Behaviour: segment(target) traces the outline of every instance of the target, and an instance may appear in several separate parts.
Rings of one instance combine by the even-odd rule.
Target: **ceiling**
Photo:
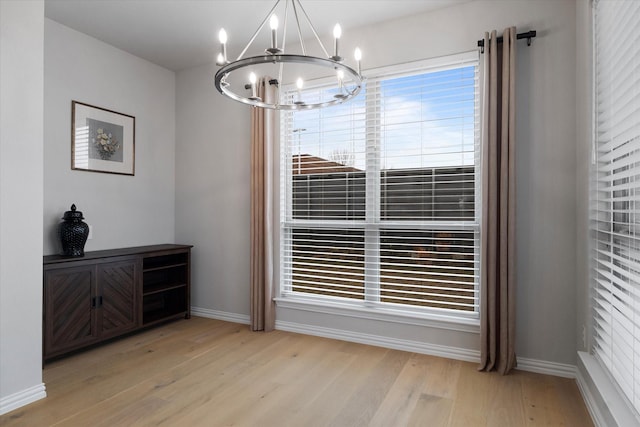
[[[151,62],[172,70],[178,70],[213,62],[219,50],[217,31],[223,26],[229,35],[228,49],[230,57],[239,54],[274,4],[275,0],[45,0],[45,16],[51,19]],[[472,0],[303,0],[302,4],[320,36],[330,35],[335,24],[339,22],[343,29],[344,37],[348,37],[349,29],[446,7]],[[290,37],[294,35],[294,29],[290,22],[288,29]],[[304,36],[312,36],[307,30],[303,29]],[[279,5],[278,10],[285,10]]]

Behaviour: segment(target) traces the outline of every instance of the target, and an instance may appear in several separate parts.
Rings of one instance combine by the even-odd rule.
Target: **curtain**
[[[481,321],[481,361],[479,369],[487,371],[496,370],[504,375],[516,366],[515,343],[515,62],[516,28],[511,26],[504,31],[502,44],[498,44],[496,31],[485,33],[484,76],[482,139],[482,192],[481,303],[480,309]]]
[[[251,308],[250,323],[252,331],[269,331],[274,329],[275,325],[274,282],[273,253],[273,148],[276,141],[276,111],[264,108],[251,107],[251,224],[250,228],[251,244],[251,267],[250,278],[251,282],[250,303]],[[257,82],[257,95],[266,102],[273,102],[276,90],[269,82],[270,78],[264,77]]]

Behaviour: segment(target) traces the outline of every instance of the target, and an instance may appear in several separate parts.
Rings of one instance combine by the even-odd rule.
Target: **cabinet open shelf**
[[[166,288],[160,291],[143,296],[143,324],[146,325],[162,318],[167,318],[187,312],[187,304],[186,295],[184,291],[184,287],[180,287]]]
[[[163,292],[179,288],[183,288],[187,286],[186,283],[172,283],[170,284],[159,284],[151,286],[145,286],[143,290],[143,296],[151,295],[156,293]]]
[[[150,326],[156,323],[166,322],[166,321],[183,317],[186,313],[185,311],[181,311],[170,314],[163,310],[155,310],[157,311],[152,311],[145,314],[144,321],[144,326]]]
[[[142,324],[146,325],[183,314],[188,315],[188,292],[187,285],[189,277],[188,253],[173,253],[160,255],[146,256],[143,261],[143,315]]]
[[[157,267],[151,270],[143,270],[143,294],[160,290],[164,288],[168,289],[173,287],[177,284],[186,284],[187,282],[188,267],[185,263],[184,265],[174,265],[163,268]]]
[[[168,269],[178,267],[187,266],[187,262],[180,262],[182,263],[168,264],[169,265],[156,266],[148,268],[144,268],[143,271],[144,273]]]
[[[143,265],[143,271],[152,271],[158,269],[170,268],[176,266],[186,265],[188,261],[188,254],[176,253],[178,254],[169,254],[148,256],[144,258]]]

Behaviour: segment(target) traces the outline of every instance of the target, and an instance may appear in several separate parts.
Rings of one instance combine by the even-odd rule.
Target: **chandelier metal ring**
[[[292,54],[279,54],[275,55],[264,55],[245,58],[224,65],[215,73],[215,87],[223,95],[245,104],[265,108],[281,110],[297,110],[321,108],[343,103],[358,95],[362,87],[363,77],[354,69],[342,63],[330,59]],[[225,80],[233,71],[262,64],[275,64],[277,63],[294,63],[318,66],[335,70],[341,70],[352,79],[352,90],[345,87],[343,93],[336,95],[330,100],[314,103],[304,103],[297,102],[290,104],[282,104],[279,99],[274,103],[268,103],[261,100],[251,99],[234,91],[229,84],[225,84]],[[243,85],[241,89],[246,89]]]
[[[362,51],[356,47],[354,55],[358,70],[344,64],[339,47],[342,34],[342,28],[337,22],[333,30],[333,54],[328,53],[309,17],[299,0],[277,0],[236,60],[230,61],[227,55],[227,45],[228,37],[224,28],[219,31],[220,50],[215,63],[221,67],[215,74],[215,87],[221,94],[236,101],[256,107],[280,110],[307,110],[341,104],[355,97],[360,93],[364,79],[361,73],[361,65]],[[274,100],[265,101],[258,96],[256,84],[259,75],[265,77],[270,75],[275,78],[276,88],[276,96]],[[270,43],[263,54],[242,58],[268,22],[270,30]],[[285,53],[288,17],[292,18],[302,54]],[[305,22],[313,35],[321,52],[321,57],[307,53],[300,20]],[[333,83],[316,85],[311,93],[302,91],[305,82],[333,77]],[[276,11],[281,3],[284,3],[284,15],[282,37],[280,43],[278,37],[279,19]],[[270,64],[278,65],[277,73],[270,73]],[[246,69],[250,72],[248,76],[240,75],[239,69]],[[296,89],[289,90],[287,86],[295,81]],[[282,85],[286,85],[286,92],[282,92]],[[250,95],[246,94],[245,89],[251,89]],[[247,76],[250,84],[246,85]]]

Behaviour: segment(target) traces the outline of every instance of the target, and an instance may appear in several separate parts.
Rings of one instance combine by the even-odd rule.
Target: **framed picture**
[[[135,167],[135,117],[72,100],[72,142],[71,153],[73,170],[79,170],[128,175],[134,175]]]

